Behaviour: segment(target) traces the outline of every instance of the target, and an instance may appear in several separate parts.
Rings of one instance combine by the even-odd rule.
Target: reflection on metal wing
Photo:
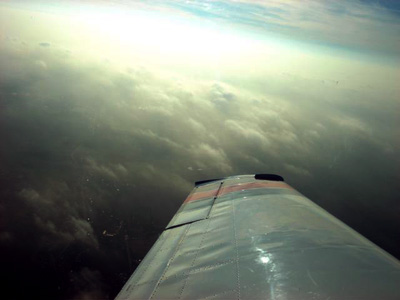
[[[117,299],[323,299],[400,299],[400,262],[325,211],[284,182],[281,176],[260,174],[229,177],[221,179],[197,182],[195,187],[160,237],[118,295]]]

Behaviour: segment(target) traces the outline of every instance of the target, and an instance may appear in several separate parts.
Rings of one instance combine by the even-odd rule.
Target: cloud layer
[[[359,1],[355,0],[335,2],[314,0],[301,1],[283,1],[279,0],[267,1],[260,0],[244,1],[197,1],[162,1],[158,3],[159,8],[165,6],[178,11],[205,19],[220,21],[248,26],[256,30],[262,30],[268,33],[282,34],[290,38],[310,42],[334,45],[341,47],[357,49],[364,51],[368,50],[399,54],[400,44],[398,33],[400,29],[399,6],[389,1]]]

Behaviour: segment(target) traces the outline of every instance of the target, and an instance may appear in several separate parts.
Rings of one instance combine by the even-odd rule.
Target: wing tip
[[[284,178],[282,176],[274,174],[256,174],[254,175],[255,179],[259,180],[263,180],[278,181],[284,181]]]

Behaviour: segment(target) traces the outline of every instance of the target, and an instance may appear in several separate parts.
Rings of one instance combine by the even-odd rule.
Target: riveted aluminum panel
[[[117,299],[145,299],[150,298],[160,281],[167,267],[185,236],[189,226],[182,226],[172,230],[163,232],[163,233],[130,278],[126,283],[123,288],[117,296]]]
[[[400,262],[341,222],[283,182],[276,182],[265,180],[255,180],[253,175],[224,178],[224,183],[212,199],[201,198],[185,203],[194,205],[183,209],[196,211],[205,207],[209,209],[207,216],[190,224],[170,228],[165,231],[120,293],[119,299],[332,299],[399,299],[400,275]],[[201,192],[213,191],[223,182],[212,182],[213,186],[203,185]]]

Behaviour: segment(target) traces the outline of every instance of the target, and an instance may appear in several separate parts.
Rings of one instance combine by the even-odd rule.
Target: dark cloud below
[[[399,146],[394,138],[398,133],[395,98],[390,92],[379,95],[383,100],[366,91],[341,89],[334,84],[319,97],[311,93],[321,87],[314,82],[306,82],[310,90],[299,89],[294,81],[265,87],[271,95],[282,95],[279,99],[242,90],[224,82],[200,82],[194,86],[180,84],[138,67],[117,70],[105,65],[80,61],[60,56],[50,48],[45,51],[35,50],[24,56],[3,49],[0,59],[1,76],[0,87],[0,163],[0,231],[2,278],[3,286],[17,298],[73,298],[78,299],[113,298],[141,260],[192,188],[193,181],[245,173],[276,173],[282,175],[295,188],[394,255],[399,258],[400,229],[399,216]],[[350,103],[332,100],[351,98],[355,108],[349,110]],[[374,106],[379,99],[380,111]]]

